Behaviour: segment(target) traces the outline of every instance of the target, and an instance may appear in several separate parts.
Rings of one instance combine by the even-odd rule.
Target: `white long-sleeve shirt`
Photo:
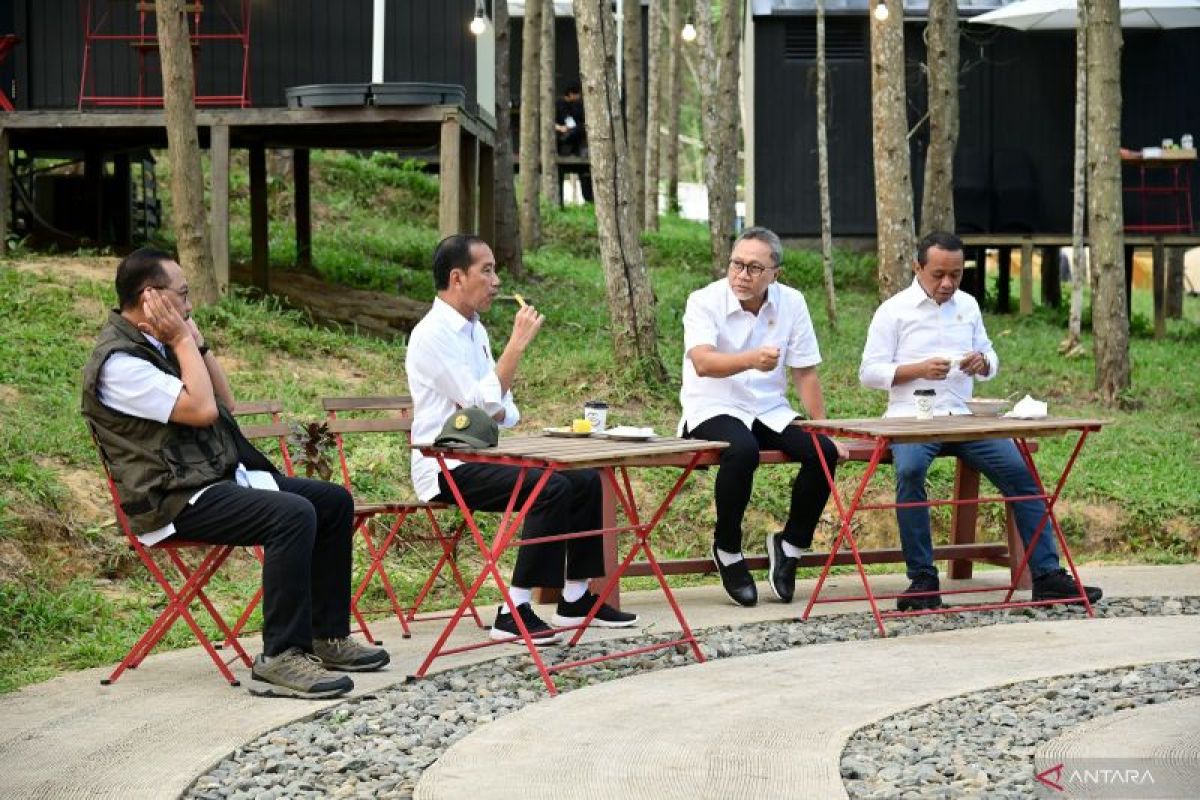
[[[467,319],[440,298],[436,298],[430,310],[413,330],[408,343],[405,362],[407,378],[414,405],[414,417],[411,435],[414,444],[429,444],[436,438],[448,417],[461,408],[477,406],[493,416],[504,411],[500,427],[510,427],[519,421],[519,413],[510,392],[502,392],[486,330],[477,318]],[[411,475],[414,488],[419,498],[427,502],[439,493],[437,461],[414,450],[411,456]],[[448,460],[447,465],[453,469],[463,462]]]
[[[970,414],[964,402],[972,397],[974,380],[989,380],[997,374],[999,361],[985,330],[978,304],[972,296],[962,291],[956,291],[950,300],[940,305],[928,295],[914,277],[911,286],[888,299],[877,310],[870,325],[858,375],[863,386],[889,391],[889,403],[884,417],[911,417],[917,415],[913,394],[918,389],[935,389],[935,415]],[[970,351],[982,352],[990,367],[987,376],[969,376],[955,367],[944,380],[917,379],[894,386],[895,373],[899,366],[939,356],[955,361]]]

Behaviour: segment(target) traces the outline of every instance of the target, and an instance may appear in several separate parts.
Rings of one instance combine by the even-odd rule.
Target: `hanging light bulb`
[[[683,41],[689,43],[694,42],[697,38],[697,30],[690,16],[681,30],[681,37]]]
[[[873,14],[876,20],[880,22],[884,22],[889,18],[890,12],[885,0],[879,0],[874,10]]]
[[[476,5],[476,13],[469,25],[469,29],[472,34],[476,36],[482,35],[487,30],[487,20],[483,4],[483,0],[477,0]]]

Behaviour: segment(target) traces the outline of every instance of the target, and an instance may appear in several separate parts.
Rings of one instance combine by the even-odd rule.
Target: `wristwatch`
[[[209,346],[207,344],[203,344],[198,347],[198,351],[202,357],[208,354],[210,350]]]

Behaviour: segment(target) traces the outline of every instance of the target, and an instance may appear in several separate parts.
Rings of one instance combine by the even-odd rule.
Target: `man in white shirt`
[[[919,389],[935,390],[934,415],[970,414],[964,402],[972,396],[973,382],[993,379],[1000,364],[985,331],[978,304],[972,296],[959,290],[964,268],[962,240],[950,233],[934,232],[919,242],[912,285],[879,305],[870,326],[859,372],[862,385],[890,392],[886,417],[915,417],[914,392]],[[892,445],[897,503],[927,501],[925,481],[929,465],[938,454],[954,454],[988,477],[1006,498],[1040,493],[1013,441],[988,439],[979,441]],[[937,570],[933,563],[929,507],[897,508],[897,518],[911,586],[896,603],[900,611],[942,608]],[[1047,523],[1030,557],[1034,600],[1051,600],[1079,596],[1073,579],[1060,566],[1053,532]],[[1012,503],[1016,526],[1026,545],[1045,518],[1046,506],[1040,499]],[[1099,588],[1085,587],[1090,602],[1096,602],[1102,594]]]
[[[430,310],[410,334],[404,367],[414,404],[413,442],[432,443],[448,418],[463,408],[480,407],[503,427],[511,427],[520,420],[511,390],[521,358],[542,327],[545,318],[530,304],[517,310],[512,333],[498,361],[493,359],[488,335],[478,316],[492,307],[500,282],[491,248],[476,235],[455,234],[440,242],[433,257],[433,275],[437,295]],[[537,645],[558,642],[561,634],[536,615],[531,604],[533,587],[562,588],[562,596],[552,620],[557,627],[582,623],[597,597],[588,590],[588,579],[604,575],[602,540],[599,535],[519,547],[510,590],[517,613]],[[523,539],[598,529],[602,527],[602,498],[599,474],[593,470],[570,470],[552,474],[525,520]],[[450,460],[447,464],[466,503],[473,510],[504,512],[522,471],[514,466],[468,463]],[[422,501],[456,502],[436,461],[413,450],[411,468],[414,488]],[[502,604],[489,636],[496,640],[515,640],[521,634],[510,608]],[[592,624],[602,627],[629,627],[638,617],[605,605],[597,613]],[[523,478],[516,508],[523,504],[540,477],[540,470],[528,470]]]
[[[757,590],[742,553],[742,521],[750,498],[760,450],[777,448],[802,465],[792,486],[790,512],[783,529],[766,537],[770,585],[780,601],[792,601],[798,558],[810,548],[815,528],[830,491],[810,434],[791,424],[798,416],[787,400],[789,376],[810,418],[825,418],[823,394],[817,367],[822,359],[803,294],[777,282],[783,246],[775,233],[759,226],[745,230],[733,246],[727,277],[690,294],[684,317],[684,349],[680,431],[686,437],[729,442],[721,454],[715,485],[716,521],[712,553],[726,592],[737,605],[752,606],[757,602]],[[845,448],[826,437],[819,438],[831,475]]]
[[[252,667],[252,694],[321,698],[341,695],[354,687],[349,677],[332,675],[326,670],[359,671],[380,669],[390,661],[386,650],[362,645],[349,637],[352,499],[340,485],[283,476],[242,435],[231,414],[235,402],[225,373],[192,318],[186,279],[180,266],[165,252],[145,248],[132,253],[119,264],[115,283],[120,309],[112,311],[85,369],[82,408],[99,442],[134,533],[148,546],[172,537],[205,543],[263,546],[263,651]]]

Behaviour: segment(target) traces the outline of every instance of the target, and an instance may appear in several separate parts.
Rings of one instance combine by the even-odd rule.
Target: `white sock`
[[[519,606],[527,603],[531,603],[532,597],[532,590],[529,588],[510,586],[509,591],[510,596],[514,605]],[[502,604],[502,613],[511,614],[512,612],[507,604]]]
[[[588,580],[566,580],[561,593],[563,600],[569,603],[573,603],[583,597],[587,591],[588,587]]]
[[[717,548],[716,550],[717,556],[723,566],[728,566],[744,559],[742,552],[730,553]]]
[[[804,548],[791,544],[785,540],[781,541],[782,548],[786,556],[793,558],[798,558],[810,550],[812,548]]]

